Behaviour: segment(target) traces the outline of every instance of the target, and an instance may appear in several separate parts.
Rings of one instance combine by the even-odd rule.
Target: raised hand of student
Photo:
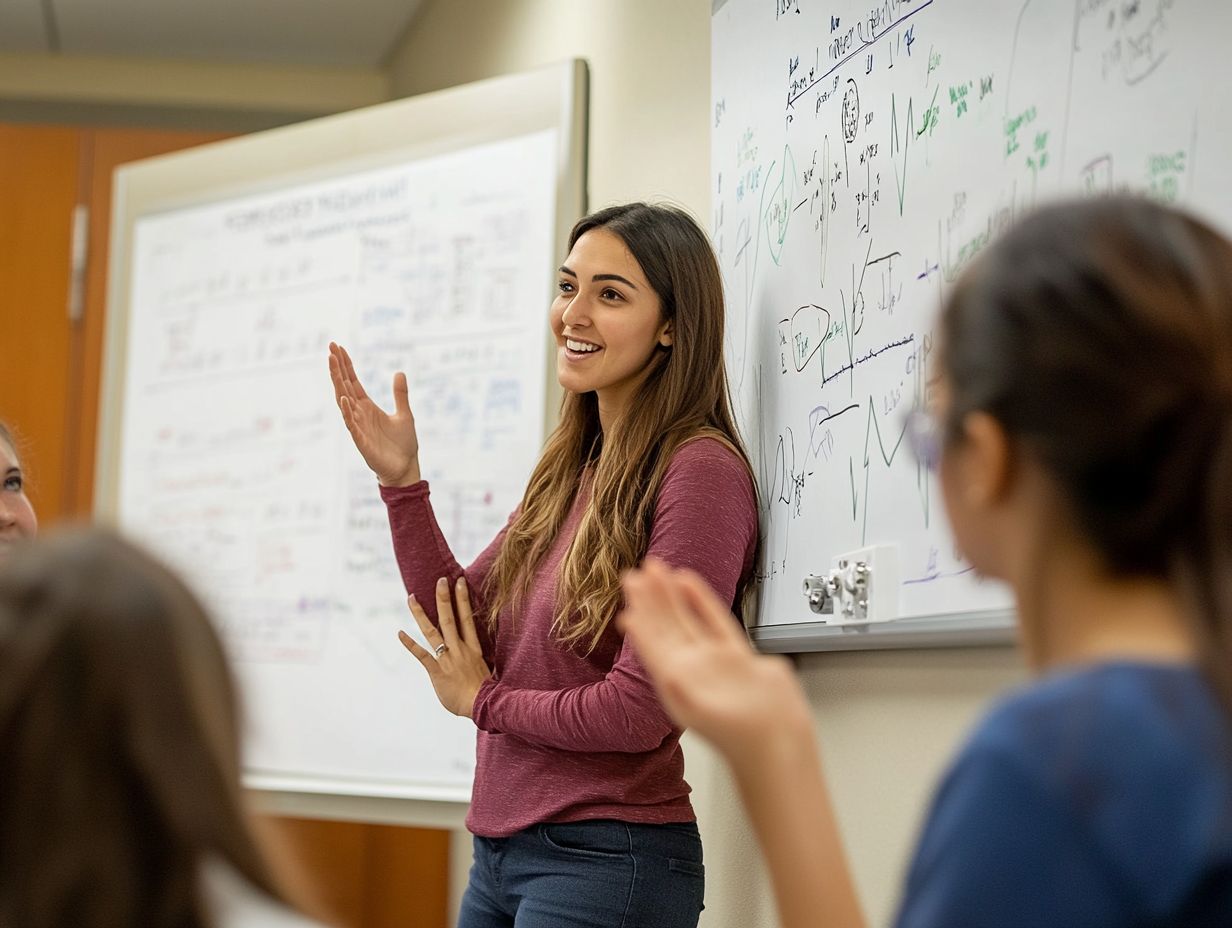
[[[654,680],[665,705],[678,724],[691,729],[715,745],[735,766],[761,758],[763,742],[776,723],[794,722],[809,730],[807,703],[785,659],[755,654],[738,622],[701,577],[689,571],[675,571],[650,558],[642,568],[627,574],[624,584],[626,606],[618,622],[632,640],[641,659]]]
[[[439,628],[434,625],[413,595],[408,600],[411,612],[432,650],[426,650],[405,632],[399,631],[399,638],[404,647],[416,657],[428,673],[435,692],[442,705],[453,714],[470,718],[477,693],[491,672],[484,660],[476,629],[467,586],[464,578],[459,578],[456,585],[457,615],[456,620],[448,583],[443,577],[436,585],[436,600]]]
[[[865,924],[845,857],[816,748],[807,701],[786,660],[756,654],[732,614],[700,577],[688,571],[674,571],[649,558],[643,568],[627,574],[624,584],[626,607],[617,621],[632,641],[674,720],[710,741],[728,760],[770,868],[781,922],[784,928],[864,928]]]
[[[358,450],[381,484],[387,486],[408,486],[419,481],[418,442],[414,419],[409,404],[406,376],[400,372],[395,375],[393,385],[395,408],[393,415],[385,412],[369,397],[356,375],[353,363],[344,348],[331,342],[329,348],[329,368],[337,402],[344,422]]]

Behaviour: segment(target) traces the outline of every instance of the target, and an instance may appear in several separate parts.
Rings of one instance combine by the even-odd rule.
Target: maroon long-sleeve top
[[[452,584],[463,572],[478,608],[477,624],[485,657],[494,672],[477,693],[473,716],[478,732],[476,773],[467,825],[475,835],[504,838],[537,823],[609,818],[642,824],[694,821],[678,736],[634,650],[612,624],[589,655],[559,644],[552,632],[560,563],[575,534],[589,496],[582,490],[515,615],[502,611],[491,634],[482,614],[481,590],[504,538],[501,532],[464,572],[453,556],[433,514],[426,481],[404,488],[383,488],[397,558],[406,587],[432,614],[438,577],[448,577]],[[751,577],[757,537],[757,510],[750,476],[742,460],[721,442],[704,437],[680,448],[670,463],[658,495],[648,553],[672,565],[696,570],[730,603]]]

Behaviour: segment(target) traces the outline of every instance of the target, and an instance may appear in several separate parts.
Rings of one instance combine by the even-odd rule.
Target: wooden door
[[[56,520],[64,511],[70,428],[67,419],[69,403],[71,325],[68,306],[74,206],[78,202],[81,132],[73,128],[0,125],[0,415],[15,431],[33,505],[43,523]]]

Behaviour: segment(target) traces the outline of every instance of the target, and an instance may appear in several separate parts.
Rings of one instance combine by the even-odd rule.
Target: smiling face
[[[35,536],[37,530],[37,520],[24,488],[24,478],[15,451],[4,439],[0,438],[0,521],[0,559],[6,554],[9,547],[17,541]]]
[[[558,274],[558,293],[551,309],[551,327],[557,343],[557,376],[562,387],[574,393],[597,392],[601,419],[607,424],[622,411],[644,375],[655,352],[670,347],[672,339],[671,325],[663,319],[660,298],[650,285],[636,259],[620,237],[599,227],[586,232],[578,239]]]

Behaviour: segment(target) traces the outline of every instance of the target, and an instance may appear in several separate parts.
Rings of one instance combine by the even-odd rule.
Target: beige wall
[[[592,207],[634,198],[667,197],[678,201],[704,220],[709,214],[709,0],[427,0],[410,33],[389,64],[393,94],[409,95],[579,56],[591,65],[590,195]],[[1017,657],[1010,649],[850,653],[808,656],[801,659],[801,674],[815,712],[827,768],[860,890],[873,925],[891,919],[907,854],[936,777],[964,733],[992,697],[1021,678]],[[702,745],[688,743],[688,765],[705,839],[708,865],[706,928],[755,928],[774,924],[769,893],[750,835],[726,775]]]
[[[708,191],[709,2],[701,0],[425,0],[405,42],[390,61],[391,89],[395,96],[410,95],[580,56],[590,61],[590,195],[592,208],[634,198],[667,197],[704,214]]]

